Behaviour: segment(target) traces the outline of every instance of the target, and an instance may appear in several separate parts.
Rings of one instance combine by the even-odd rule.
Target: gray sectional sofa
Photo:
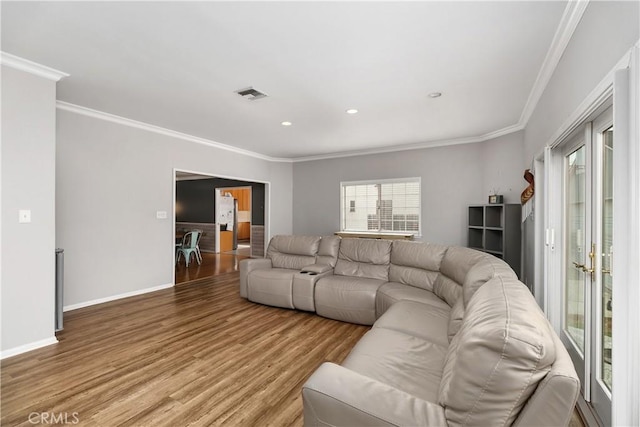
[[[365,239],[341,239],[335,236],[276,236],[270,242],[265,259],[244,259],[240,264],[240,294],[251,301],[274,306],[315,312],[324,317],[372,326],[341,365],[323,363],[302,387],[305,425],[332,426],[386,425],[551,426],[568,425],[579,391],[579,382],[568,354],[530,293],[506,263],[496,257],[466,248],[415,242]]]

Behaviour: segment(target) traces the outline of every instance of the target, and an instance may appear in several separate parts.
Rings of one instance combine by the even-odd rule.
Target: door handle
[[[573,262],[574,266],[579,269],[586,273],[593,273],[595,270],[592,268],[587,268],[584,264],[580,264],[576,262]]]
[[[590,274],[593,281],[594,277],[594,274],[595,270],[594,266],[595,250],[595,244],[592,243],[591,250],[588,255],[591,261],[591,267],[586,267],[586,265],[578,263],[574,261],[573,263],[576,268],[580,269],[584,272]]]
[[[580,264],[576,262],[573,262],[573,263],[575,267],[584,271],[586,268],[587,267],[583,264]]]

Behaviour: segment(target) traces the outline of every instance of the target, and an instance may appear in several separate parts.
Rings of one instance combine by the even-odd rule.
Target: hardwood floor
[[[238,273],[232,272],[169,289],[72,311],[65,314],[65,329],[58,335],[59,343],[2,361],[2,383],[1,424],[8,426],[31,426],[30,414],[66,415],[69,421],[79,420],[78,425],[116,426],[255,425],[302,425],[301,385],[324,360],[340,362],[369,328],[326,319],[313,314],[258,305],[240,298],[238,292]]]
[[[577,408],[576,408],[573,413],[571,418],[569,422],[569,427],[585,427],[585,424],[582,418],[578,412]]]
[[[273,426],[302,425],[301,385],[323,361],[341,362],[358,340],[370,328],[326,319],[313,314],[258,305],[240,298],[238,292],[238,273],[232,271],[165,290],[102,304],[65,313],[65,329],[57,335],[60,343],[1,361],[1,426],[30,426],[43,417],[66,417],[67,422],[83,426],[161,426],[212,425]],[[576,412],[569,426],[585,426]]]
[[[248,258],[248,256],[239,255],[228,253],[217,254],[204,252],[202,254],[203,261],[201,265],[192,260],[187,268],[183,258],[175,265],[175,283],[180,284],[197,280],[228,272],[238,271],[238,264],[241,259]]]

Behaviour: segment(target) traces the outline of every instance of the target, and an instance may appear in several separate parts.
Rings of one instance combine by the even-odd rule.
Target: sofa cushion
[[[321,238],[318,236],[288,236],[280,235],[272,237],[267,250],[267,258],[271,259],[274,268],[284,268],[298,270],[307,265],[315,263],[318,250]]]
[[[437,403],[438,391],[444,360],[446,353],[446,348],[420,338],[396,331],[382,328],[375,328],[366,333],[358,342],[341,366],[386,384],[427,401]]]
[[[463,284],[467,274],[471,268],[486,256],[487,254],[473,249],[462,247],[450,247],[447,251],[442,259],[440,271],[460,285]]]
[[[318,280],[315,289],[315,303],[317,315],[358,324],[371,325],[375,322],[375,301],[377,290],[385,282],[382,280],[359,277],[329,275]]]
[[[444,408],[449,425],[511,425],[524,404],[535,390],[539,381],[546,375],[555,359],[554,333],[526,286],[514,279],[496,277],[479,288],[468,303],[460,331],[454,337],[448,350],[442,379],[439,390],[439,402]]]
[[[459,331],[464,317],[464,309],[463,298],[459,298],[456,302],[451,308],[449,320],[448,325],[448,337],[450,343],[453,338]]]
[[[462,323],[466,305],[471,298],[480,287],[493,278],[498,276],[506,278],[517,279],[515,272],[502,260],[494,256],[485,253],[484,256],[474,265],[469,270],[464,281],[462,288],[462,297],[457,300],[453,307],[449,324],[449,335],[451,339],[457,333]]]
[[[515,273],[506,262],[492,255],[485,254],[484,257],[471,267],[468,272],[463,283],[463,296],[464,306],[466,307],[471,298],[480,287],[493,278],[499,276],[506,278],[518,279]]]
[[[448,247],[441,245],[429,243],[401,240],[395,240],[392,244],[391,263],[398,265],[418,268],[426,270],[436,271],[440,271],[440,265]]]
[[[341,238],[338,236],[323,236],[320,241],[317,253],[316,263],[321,264],[325,264],[330,266],[335,267],[338,255],[340,244]]]
[[[397,240],[393,242],[390,260],[389,280],[393,282],[397,282],[414,286],[432,291],[434,282],[438,274],[442,259],[447,249],[447,246],[426,243]]]
[[[340,245],[338,259],[334,271],[335,274],[339,275],[359,277],[383,280],[388,282],[388,275],[391,247],[391,241],[387,240],[363,239],[342,239]]]
[[[438,275],[437,271],[424,270],[419,268],[391,264],[389,267],[389,281],[408,285],[429,291],[433,291],[433,286]]]
[[[447,335],[447,325],[449,317],[450,307],[445,303],[440,300],[440,306],[422,303],[414,301],[403,300],[395,304],[380,317],[375,323],[373,328],[381,328],[393,330],[405,333],[434,343],[445,348],[450,344]]]
[[[449,307],[447,303],[442,300],[432,292],[419,288],[395,282],[388,282],[381,286],[378,290],[376,297],[376,315],[379,319],[392,305],[399,301],[404,300],[416,301],[436,307],[445,308],[449,311]]]
[[[462,294],[462,285],[470,269],[487,255],[479,251],[462,247],[451,247],[447,249],[440,266],[440,273],[436,279],[433,288],[434,293],[446,301],[452,307]]]
[[[440,273],[435,280],[433,288],[433,292],[439,297],[445,301],[451,306],[455,304],[457,300],[462,298],[462,287],[461,285],[444,274]]]
[[[255,302],[268,305],[286,308],[294,308],[292,293],[292,289],[293,279],[298,271],[287,269],[273,268],[271,269],[261,269],[252,271],[248,276],[247,291],[249,300]]]

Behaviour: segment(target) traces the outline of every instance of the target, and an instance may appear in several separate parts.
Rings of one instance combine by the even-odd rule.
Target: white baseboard
[[[49,338],[48,338],[20,346],[0,352],[0,359],[3,359],[14,356],[33,350],[50,345],[58,343],[58,339],[54,336]]]
[[[129,297],[148,293],[170,288],[175,286],[171,283],[148,288],[142,289],[121,294],[111,296],[88,301],[75,304],[68,305],[63,307],[63,311],[65,312],[74,310],[94,305]]]

